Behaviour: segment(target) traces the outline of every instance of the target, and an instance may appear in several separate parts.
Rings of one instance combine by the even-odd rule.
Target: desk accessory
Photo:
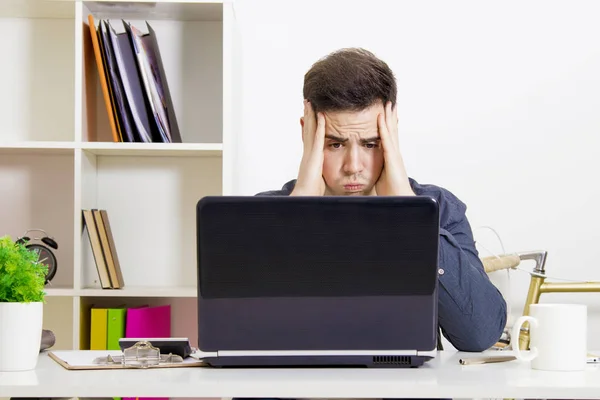
[[[117,364],[140,368],[147,368],[151,366],[158,366],[161,364],[173,364],[182,363],[183,359],[181,356],[170,353],[166,354],[161,354],[161,350],[147,341],[138,341],[138,342],[123,350],[123,355],[100,357],[94,359],[93,362],[100,365],[108,365]]]
[[[588,329],[587,316],[587,304],[573,304],[569,303],[563,304],[538,303],[530,305],[529,314],[519,317],[512,327],[512,346],[515,355],[519,360],[531,362],[531,368],[535,370],[558,371],[581,371],[586,368],[587,360],[587,333]],[[522,351],[517,344],[521,328],[524,322],[529,322],[530,350],[527,354]]]
[[[496,363],[510,361],[518,359],[514,356],[481,356],[483,357],[462,358],[458,361],[462,365],[473,365],[477,364]]]
[[[149,343],[150,345],[160,349],[160,354],[172,354],[184,358],[188,357],[193,351],[188,338],[121,338],[119,341],[119,346],[122,351],[124,351],[129,348],[136,345],[142,341]]]
[[[47,271],[45,280],[45,284],[51,281],[57,272],[57,259],[52,250],[58,250],[58,243],[42,229],[31,229],[26,231],[23,235],[17,239],[16,243],[20,244],[24,244],[27,249],[34,250],[38,255],[38,262],[39,262],[47,267]],[[43,233],[43,236],[31,238],[28,234],[35,231]]]
[[[54,346],[55,342],[56,342],[56,338],[54,334],[51,330],[43,329],[42,330],[42,335],[40,345],[40,351],[42,351]]]
[[[207,366],[204,362],[191,357],[183,358],[177,355],[171,354],[160,354],[160,350],[149,343],[144,341],[140,341],[124,351],[114,350],[68,350],[48,352],[48,356],[66,369],[71,370],[119,369],[133,369],[199,367]]]

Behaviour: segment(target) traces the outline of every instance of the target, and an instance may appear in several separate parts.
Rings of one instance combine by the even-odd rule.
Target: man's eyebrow
[[[327,134],[326,133],[325,138],[333,140],[337,142],[343,143],[344,142],[348,141],[348,138],[344,138],[329,134]]]
[[[336,141],[337,142],[343,143],[348,141],[348,138],[344,138],[330,134],[325,134],[325,138]],[[361,143],[372,143],[380,141],[380,137],[376,136],[360,139]]]
[[[373,137],[365,138],[361,139],[361,142],[364,143],[371,143],[380,141],[380,137],[375,136]]]

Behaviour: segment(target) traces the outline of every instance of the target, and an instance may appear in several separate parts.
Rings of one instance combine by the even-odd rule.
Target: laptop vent
[[[411,357],[409,356],[374,356],[373,359],[373,363],[376,364],[401,365],[411,365]]]

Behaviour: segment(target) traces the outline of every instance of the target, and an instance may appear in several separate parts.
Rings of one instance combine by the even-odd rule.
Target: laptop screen
[[[427,197],[220,197],[204,197],[197,204],[197,229],[199,296],[206,299],[253,297],[295,297],[427,295],[435,291],[437,276],[439,220],[437,202]]]

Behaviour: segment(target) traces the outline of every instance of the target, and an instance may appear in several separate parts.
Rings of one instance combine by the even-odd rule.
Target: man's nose
[[[345,156],[344,165],[344,172],[348,174],[355,174],[362,171],[362,164],[360,158],[360,152],[358,148],[354,146],[350,146],[347,151]]]

